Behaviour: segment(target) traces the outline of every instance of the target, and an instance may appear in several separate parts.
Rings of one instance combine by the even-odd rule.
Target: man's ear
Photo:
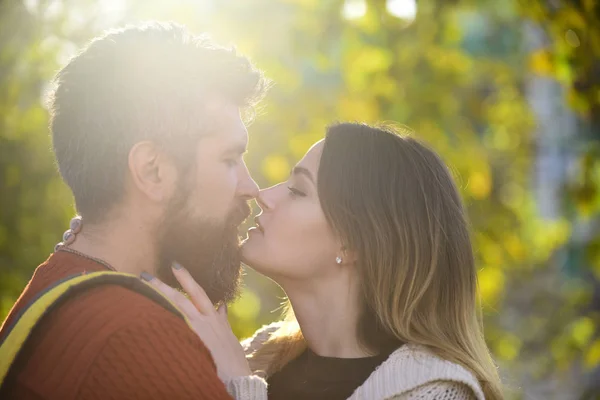
[[[158,147],[156,144],[150,141],[143,141],[135,144],[130,150],[128,160],[128,166],[133,184],[139,192],[143,194],[152,201],[160,203],[170,199],[174,189],[177,176],[177,172],[174,165]]]

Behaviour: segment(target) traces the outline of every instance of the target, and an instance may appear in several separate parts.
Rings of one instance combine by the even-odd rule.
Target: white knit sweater
[[[349,400],[485,400],[481,387],[471,372],[459,365],[439,358],[423,347],[414,345],[405,345],[393,352],[369,377],[352,395]],[[258,377],[242,377],[226,382],[227,389],[236,400],[267,400],[267,386],[265,381]],[[272,325],[263,328],[256,333],[254,337],[243,344],[248,355],[252,353],[264,343],[276,328]]]

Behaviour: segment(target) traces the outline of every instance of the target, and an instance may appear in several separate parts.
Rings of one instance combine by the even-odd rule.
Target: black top
[[[297,358],[289,363],[276,373],[267,379],[269,400],[295,400],[299,399],[330,400],[344,400],[351,396],[355,389],[362,385],[371,374],[381,363],[387,359],[391,352],[387,352],[374,356],[362,358],[344,358],[322,357],[307,349]]]

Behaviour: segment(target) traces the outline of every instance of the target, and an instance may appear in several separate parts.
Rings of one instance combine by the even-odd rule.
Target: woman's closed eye
[[[306,195],[307,194],[303,192],[292,186],[288,186],[288,189],[291,197],[305,197]]]

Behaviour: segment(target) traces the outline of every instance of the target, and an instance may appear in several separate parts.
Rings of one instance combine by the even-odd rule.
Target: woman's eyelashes
[[[304,192],[292,186],[288,186],[289,193],[292,198],[299,197],[304,197],[307,195]]]

